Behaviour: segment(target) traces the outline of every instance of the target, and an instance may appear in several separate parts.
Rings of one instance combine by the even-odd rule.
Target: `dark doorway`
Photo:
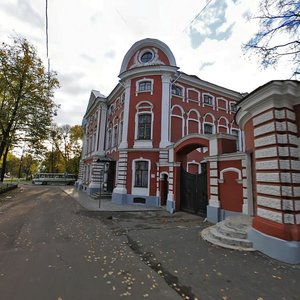
[[[107,183],[106,181],[107,187],[107,192],[112,193],[114,188],[115,173],[116,169],[116,162],[114,161],[110,161],[106,163],[108,167],[107,168],[106,173],[107,171]]]
[[[168,175],[166,174],[162,174],[161,187],[161,206],[165,206],[167,202],[168,190]]]
[[[207,173],[205,165],[201,164],[202,170],[201,174],[192,174],[187,172],[183,167],[181,168],[180,197],[180,206],[181,210],[191,213],[198,214],[202,216],[206,216],[207,212],[208,199],[207,196]]]

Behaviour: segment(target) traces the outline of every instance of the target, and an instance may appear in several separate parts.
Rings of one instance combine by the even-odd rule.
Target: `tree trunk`
[[[4,176],[6,172],[6,168],[7,156],[9,151],[9,147],[6,147],[3,157],[2,168],[1,170],[0,181],[1,182],[3,183],[4,179]]]

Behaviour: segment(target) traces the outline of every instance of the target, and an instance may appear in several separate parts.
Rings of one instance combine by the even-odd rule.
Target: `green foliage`
[[[78,125],[72,126],[68,125],[58,126],[56,124],[52,124],[51,129],[49,136],[49,140],[52,145],[52,150],[46,153],[44,161],[42,163],[42,171],[49,172],[66,172],[74,174],[78,174],[79,163],[81,155],[82,141],[83,132],[82,127]]]
[[[59,85],[55,73],[48,73],[46,72],[41,60],[37,55],[36,49],[25,38],[15,38],[11,44],[2,43],[0,50],[0,159],[7,148],[11,148],[25,139],[32,149],[41,149],[42,141],[46,139],[48,135],[49,128],[51,124],[54,112],[57,106],[52,99],[54,91]]]
[[[258,58],[262,67],[266,68],[270,66],[275,66],[281,58],[285,57],[290,58],[294,75],[300,74],[300,33],[299,29],[300,23],[300,1],[286,0],[261,0],[260,5],[260,15],[252,18],[254,19],[258,19],[260,27],[257,33],[243,46],[245,50],[254,53]]]

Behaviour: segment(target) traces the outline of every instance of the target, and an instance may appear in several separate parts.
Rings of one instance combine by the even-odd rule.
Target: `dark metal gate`
[[[206,168],[203,168],[201,174],[193,174],[189,173],[183,168],[181,168],[180,198],[180,202],[181,210],[191,213],[198,214],[206,217],[207,206],[208,202],[207,195],[207,173]]]

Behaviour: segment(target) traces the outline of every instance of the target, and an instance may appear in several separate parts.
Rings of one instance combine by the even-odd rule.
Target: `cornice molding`
[[[285,80],[287,81],[272,81],[258,88],[248,95],[238,103],[239,109],[235,116],[236,121],[242,129],[247,121],[262,112],[267,110],[271,108],[277,108],[288,107],[292,109],[294,105],[300,104],[300,82]]]

